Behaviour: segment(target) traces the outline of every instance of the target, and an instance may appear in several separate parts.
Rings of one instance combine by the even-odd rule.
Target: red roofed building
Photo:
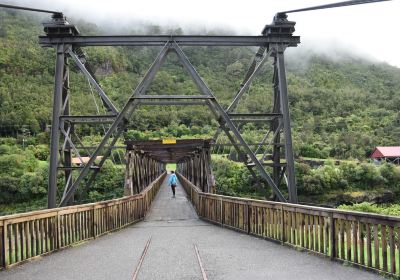
[[[400,164],[400,146],[392,146],[388,147],[376,147],[371,156],[371,158],[378,160],[382,160],[391,162],[395,163]]]

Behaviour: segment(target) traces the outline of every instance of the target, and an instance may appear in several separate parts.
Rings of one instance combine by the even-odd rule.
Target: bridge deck
[[[171,198],[170,190],[165,181],[155,200],[151,210],[144,221],[127,228],[76,247],[64,250],[9,270],[0,272],[0,279],[4,280],[27,279],[97,279],[131,279],[147,241],[152,237],[148,250],[138,275],[138,279],[202,279],[201,272],[194,247],[195,244],[199,251],[208,279],[352,279],[356,280],[383,279],[377,275],[354,268],[344,266],[326,259],[301,252],[257,238],[219,227],[199,220],[193,208],[186,198],[182,188],[178,186],[176,198]]]

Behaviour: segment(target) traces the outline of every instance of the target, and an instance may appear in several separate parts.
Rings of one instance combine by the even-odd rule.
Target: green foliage
[[[247,196],[260,198],[266,195],[254,187],[254,181],[249,172],[242,164],[229,160],[227,158],[220,156],[212,156],[212,165],[213,171],[216,181],[216,187],[217,193],[232,196]]]
[[[48,153],[48,147],[43,145],[31,146],[24,150],[21,149],[16,146],[10,146],[4,144],[0,146],[0,209],[4,208],[1,204],[13,204],[46,199],[48,180],[48,164],[41,159],[47,159]],[[114,198],[122,196],[123,192],[123,187],[125,166],[113,164],[110,160],[107,160],[98,176],[96,181],[89,193],[89,201],[95,201]],[[60,187],[62,185],[63,177],[61,173],[58,179]],[[118,162],[117,150],[114,150],[114,157]],[[123,161],[123,152],[119,151]],[[27,207],[24,203],[21,207]],[[61,193],[61,188],[58,193]]]
[[[20,182],[19,178],[14,177],[6,175],[4,175],[0,177],[0,193],[2,194],[0,197],[0,203],[8,203],[18,201],[20,196],[19,194]]]
[[[100,173],[99,173],[93,186],[90,190],[89,197],[90,200],[95,200],[95,201],[99,200],[106,198],[114,198],[121,197],[123,194],[124,181],[125,165],[117,165],[113,164],[110,160],[106,160]]]
[[[0,203],[20,202],[43,197],[47,191],[47,166],[39,165],[39,161],[35,158],[34,149],[35,148],[23,150],[15,146],[0,145],[0,193],[2,194],[0,197]]]
[[[101,201],[104,197],[104,195],[103,195],[97,191],[95,189],[94,191],[90,191],[89,193],[89,197],[88,197],[90,201]]]
[[[6,145],[2,144],[4,145],[0,145],[0,155],[7,155],[11,153],[11,149],[12,149],[10,146]]]
[[[340,209],[356,211],[363,212],[367,212],[379,214],[396,216],[400,216],[400,205],[398,204],[379,205],[368,203],[370,202],[364,202],[360,203],[351,205],[342,205],[338,207]]]
[[[24,202],[15,202],[11,203],[3,204],[0,203],[0,216],[5,215],[20,213],[44,209],[47,207],[47,197],[43,197],[38,199],[30,198],[28,201]]]
[[[46,161],[48,157],[50,154],[49,146],[47,145],[43,145],[43,144],[41,145],[34,145],[36,146],[31,145],[27,148],[31,151],[32,151],[36,159],[43,161]]]
[[[329,157],[329,150],[325,149],[324,148],[324,147],[321,148],[317,146],[315,142],[314,144],[304,144],[299,147],[299,149],[298,154],[304,157],[317,158],[325,159]]]
[[[353,189],[366,190],[372,190],[382,188],[394,191],[395,193],[400,192],[400,169],[394,165],[388,163],[381,165],[377,165],[368,163],[343,162],[338,165],[330,163],[318,168],[312,169],[305,164],[296,164],[296,174],[299,192],[303,194],[321,194],[336,190],[344,191]]]
[[[24,193],[28,199],[33,196],[43,194],[43,195],[47,193],[47,191],[45,179],[40,172],[36,173],[31,172],[29,173],[25,173],[25,174],[21,176],[20,183],[20,191],[23,195]]]
[[[2,137],[4,138],[0,138],[0,145],[12,146],[17,144],[17,142],[15,138],[9,137]]]
[[[400,189],[400,184],[398,179],[400,174],[400,168],[392,164],[377,165],[369,163],[362,163],[355,161],[335,161],[335,165],[331,162],[322,167],[312,168],[305,163],[296,164],[296,176],[299,196],[301,201],[311,203],[335,206],[342,204],[359,203],[357,202],[368,201],[378,203],[386,203],[395,201],[399,201]]]
[[[37,166],[37,163],[32,153],[27,152],[22,154],[12,154],[2,155],[0,158],[0,174],[5,174],[13,176],[21,176],[25,172],[33,172]]]
[[[320,158],[363,159],[378,145],[397,145],[400,134],[398,109],[400,105],[400,70],[391,66],[355,59],[350,57],[335,62],[323,57],[310,54],[309,58],[296,53],[296,57],[290,57],[287,61],[287,74],[295,151],[297,156]],[[33,145],[48,143],[47,128],[50,124],[53,84],[54,62],[54,50],[41,48],[37,43],[37,36],[42,34],[40,20],[27,13],[0,11],[2,22],[0,33],[2,40],[0,44],[0,135],[15,136],[21,141],[21,133],[28,142],[30,135],[41,135]],[[131,119],[126,139],[149,139],[167,137],[179,137],[210,138],[218,125],[207,108],[199,106],[142,106],[137,109]],[[132,48],[122,47],[97,47],[85,49],[102,87],[117,107],[121,108],[160,50],[153,47]],[[185,49],[186,54],[199,73],[216,95],[220,103],[226,108],[239,87],[255,53],[250,48],[200,47]],[[199,94],[198,90],[175,56],[170,55],[148,90],[148,94]],[[266,67],[261,70],[261,76],[254,80],[249,91],[240,102],[238,112],[266,112],[272,108],[273,93],[269,82],[272,77],[272,71]],[[85,78],[72,67],[71,72],[71,112],[78,114],[98,114],[91,91]],[[246,138],[255,141],[260,140],[267,126],[258,124],[251,126],[244,126],[242,130]],[[104,31],[94,25],[86,22],[79,22],[79,26],[84,34],[96,35]],[[87,125],[76,127],[76,133],[83,132],[87,135],[103,134],[103,130]],[[158,34],[170,34],[171,30],[149,25],[146,32],[154,32]],[[47,152],[42,150],[34,154],[44,160]],[[100,113],[104,113],[99,98],[95,96],[100,107]],[[183,32],[178,28],[176,32]]]

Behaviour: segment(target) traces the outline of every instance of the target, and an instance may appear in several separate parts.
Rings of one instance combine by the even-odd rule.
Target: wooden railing
[[[86,240],[98,237],[111,231],[116,230],[143,219],[162,183],[166,176],[165,172],[140,193],[141,194],[101,202],[25,213],[0,217],[0,268],[9,268],[9,267],[38,256],[46,254]]]
[[[332,259],[350,263],[354,265],[391,275],[400,276],[400,218],[374,214],[292,204],[240,198],[204,193],[184,177],[178,174],[181,183],[188,195],[200,218],[230,228],[299,248],[314,252]]]

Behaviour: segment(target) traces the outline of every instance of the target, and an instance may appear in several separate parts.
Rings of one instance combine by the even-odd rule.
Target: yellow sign
[[[176,139],[163,139],[162,142],[162,144],[176,144]]]

